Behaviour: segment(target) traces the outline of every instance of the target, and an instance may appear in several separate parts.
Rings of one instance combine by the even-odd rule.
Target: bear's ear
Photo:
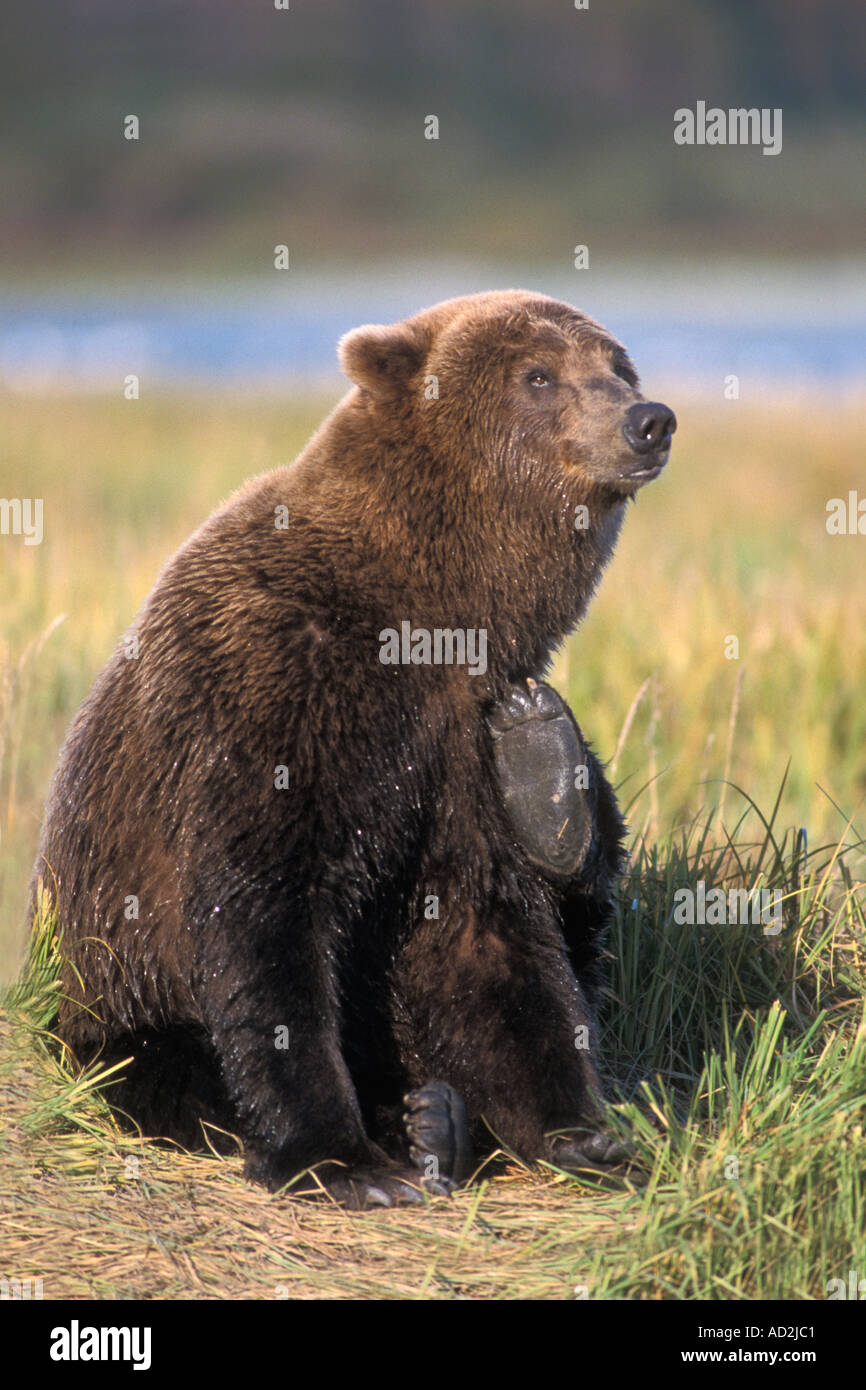
[[[410,321],[402,321],[392,325],[365,325],[349,332],[340,340],[338,351],[341,368],[349,379],[377,396],[384,397],[396,395],[405,388],[410,378],[422,368],[429,345],[429,334],[417,324]]]

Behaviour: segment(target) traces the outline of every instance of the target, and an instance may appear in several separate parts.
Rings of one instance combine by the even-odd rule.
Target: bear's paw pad
[[[588,788],[589,769],[586,750],[577,726],[565,702],[550,686],[529,682],[524,686],[514,685],[506,699],[496,706],[488,718],[500,790],[512,828],[529,859],[548,873],[565,876],[573,876],[585,858],[593,830]]]
[[[410,1157],[416,1168],[427,1176],[427,1180],[444,1178],[458,1183],[466,1180],[472,1172],[473,1160],[468,1118],[463,1099],[455,1089],[446,1083],[434,1081],[406,1095],[404,1101],[406,1108],[403,1118],[410,1144]]]

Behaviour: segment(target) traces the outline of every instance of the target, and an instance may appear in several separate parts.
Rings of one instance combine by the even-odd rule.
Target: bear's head
[[[626,499],[659,474],[668,460],[676,420],[669,407],[642,398],[635,370],[623,346],[595,321],[567,304],[527,291],[501,291],[454,299],[390,326],[363,326],[346,335],[339,346],[342,369],[364,394],[366,407],[380,420],[385,438],[391,430],[422,443],[429,457],[444,469],[465,461],[474,475],[513,486],[531,480],[558,493],[611,505]]]

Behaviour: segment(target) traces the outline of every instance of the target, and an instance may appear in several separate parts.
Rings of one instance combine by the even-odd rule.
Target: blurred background
[[[295,1],[280,11],[268,0],[152,0],[132,7],[107,0],[56,0],[49,12],[19,2],[8,8],[0,68],[3,269],[0,374],[15,384],[104,385],[132,359],[151,379],[285,383],[287,375],[334,372],[334,338],[357,321],[403,315],[434,299],[486,286],[521,282],[577,301],[626,337],[646,371],[688,371],[700,384],[739,369],[780,379],[848,376],[866,317],[856,266],[865,214],[863,73],[866,68],[866,9],[853,0],[618,0],[577,11],[570,0]],[[771,158],[756,147],[676,146],[672,113],[701,99],[709,106],[783,109],[783,150]],[[289,246],[290,270],[274,271],[276,244]],[[139,140],[124,139],[124,117],[139,117]],[[589,269],[573,269],[577,244],[589,247]],[[439,140],[424,139],[424,119],[439,117]]]
[[[849,0],[593,0],[581,11],[568,0],[294,0],[282,11],[269,0],[78,0],[36,5],[7,5],[0,57],[0,419],[2,496],[44,499],[43,544],[0,535],[0,977],[14,973],[24,943],[26,887],[48,781],[67,723],[173,548],[247,475],[290,461],[343,389],[334,354],[338,335],[360,322],[398,318],[448,295],[518,284],[561,297],[591,312],[630,347],[649,395],[672,403],[681,421],[670,468],[639,500],[586,625],[559,656],[554,674],[602,756],[612,762],[635,836],[663,838],[707,815],[732,828],[746,803],[721,783],[735,780],[768,814],[787,774],[780,815],[816,840],[856,839],[866,776],[864,536],[827,534],[827,501],[865,487],[862,445],[866,310],[863,276],[866,7]],[[757,146],[676,146],[673,112],[697,105],[782,109],[782,153],[770,158]],[[128,115],[139,118],[139,139],[123,137]],[[428,116],[439,118],[439,140],[424,139]],[[274,268],[278,245],[288,246],[289,269]],[[128,375],[139,377],[138,399],[123,396]],[[587,246],[588,268],[575,269],[575,246]]]

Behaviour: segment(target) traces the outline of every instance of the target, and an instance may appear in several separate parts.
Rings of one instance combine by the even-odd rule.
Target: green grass
[[[631,1203],[634,1234],[598,1250],[589,1282],[597,1297],[788,1298],[826,1297],[827,1281],[866,1266],[866,1196],[862,1181],[863,1126],[866,1115],[866,1014],[864,1008],[866,926],[863,885],[851,881],[837,845],[804,854],[802,836],[779,836],[770,819],[753,845],[739,832],[725,849],[711,849],[704,829],[643,851],[633,866],[611,942],[612,997],[607,1012],[606,1052],[618,1061],[614,1083],[625,1101],[618,1112],[650,1177],[643,1194]],[[725,888],[760,883],[782,895],[783,920],[779,934],[765,935],[760,925],[678,926],[672,910],[676,890],[700,880]]]
[[[866,1060],[862,798],[866,790],[863,538],[826,535],[825,502],[854,486],[860,459],[856,403],[835,405],[833,431],[813,402],[685,408],[671,472],[639,499],[585,626],[558,659],[555,675],[600,754],[611,761],[631,823],[633,853],[610,939],[603,1047],[616,1123],[629,1128],[639,1162],[620,1190],[517,1166],[425,1211],[350,1214],[252,1190],[242,1182],[239,1159],[177,1154],[123,1133],[105,1103],[112,1077],[70,1074],[49,1031],[57,986],[57,922],[42,919],[32,940],[28,980],[8,993],[0,1020],[0,1194],[6,1275],[45,1277],[45,1297],[277,1297],[570,1298],[826,1298],[828,1280],[866,1274],[866,1221],[862,1177]],[[4,976],[14,979],[26,945],[25,890],[47,781],[66,723],[166,557],[221,496],[250,474],[291,458],[321,415],[323,403],[293,412],[273,402],[180,400],[157,403],[24,398],[0,400],[8,448],[3,494],[45,498],[45,541],[38,549],[4,537],[0,679],[0,944]],[[703,880],[708,888],[763,887],[783,895],[782,930],[769,936],[760,927],[678,924],[674,894]],[[739,638],[739,658],[724,655],[729,636]]]

